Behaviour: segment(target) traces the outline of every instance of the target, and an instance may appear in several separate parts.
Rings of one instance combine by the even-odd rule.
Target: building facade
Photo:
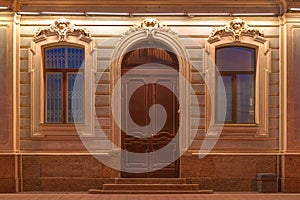
[[[184,5],[177,0],[172,3],[157,1],[151,3],[130,1],[126,4],[115,1],[105,2],[87,1],[54,2],[34,1],[3,1],[4,10],[0,12],[0,61],[1,79],[0,118],[2,122],[0,133],[0,192],[61,191],[85,191],[103,188],[103,184],[114,183],[116,178],[185,178],[187,183],[198,184],[203,189],[226,192],[257,191],[257,175],[261,173],[275,173],[278,192],[300,192],[300,138],[297,122],[300,115],[298,105],[298,80],[296,76],[300,71],[297,67],[300,53],[300,14],[296,9],[300,4],[295,1],[229,1],[216,1],[212,3],[205,1],[187,1]],[[157,108],[151,111],[151,105],[161,104],[165,109],[163,113]],[[166,123],[160,124],[160,119]],[[158,132],[152,133],[152,128]]]

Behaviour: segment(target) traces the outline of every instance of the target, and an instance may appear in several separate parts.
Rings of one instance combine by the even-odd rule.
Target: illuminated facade
[[[179,183],[199,184],[201,190],[240,192],[257,191],[257,175],[263,173],[274,173],[276,190],[280,192],[300,192],[300,136],[298,123],[300,115],[297,75],[300,71],[297,67],[300,55],[300,14],[297,9],[300,5],[295,1],[216,1],[212,2],[203,0],[179,2],[145,1],[71,1],[65,2],[51,1],[1,1],[0,24],[0,118],[2,122],[0,133],[0,192],[55,191],[87,191],[91,189],[105,189],[105,185],[131,178],[131,183],[140,184],[134,178],[152,179],[159,178],[168,183],[172,183],[171,178]],[[159,130],[159,134],[137,140],[134,134],[148,134],[149,129],[138,132],[129,125],[126,113],[130,113],[133,121],[142,127],[152,123],[150,107],[156,104],[164,105],[166,114],[166,122]],[[171,153],[164,157],[151,152],[161,149],[170,143]],[[138,66],[145,66],[130,75],[125,74]],[[135,159],[128,151],[138,153],[144,156]],[[136,84],[137,92],[131,91],[130,86]],[[145,86],[139,88],[141,81]],[[162,117],[154,113],[155,118]],[[126,136],[130,131],[134,135]],[[162,65],[170,67],[165,70]],[[159,83],[167,85],[162,87]],[[171,87],[173,94],[169,93]]]

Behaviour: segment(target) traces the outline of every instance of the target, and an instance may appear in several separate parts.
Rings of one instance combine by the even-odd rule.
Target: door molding
[[[190,62],[189,55],[186,49],[175,32],[168,27],[160,23],[157,19],[151,18],[145,18],[140,24],[134,25],[124,34],[121,40],[118,44],[114,50],[112,54],[112,59],[110,64],[111,80],[111,89],[110,94],[113,94],[116,85],[118,81],[121,77],[121,69],[122,61],[126,53],[130,51],[133,46],[139,43],[146,41],[152,41],[164,44],[166,46],[170,48],[167,50],[172,52],[177,56],[179,67],[179,72],[184,79],[190,80]],[[188,147],[188,130],[190,121],[188,117],[189,115],[189,109],[183,109],[183,112],[181,112],[181,122],[179,131],[181,144],[179,144],[181,151],[185,151]],[[188,107],[189,103],[188,99],[189,91],[185,85],[184,86],[185,81],[181,80],[181,77],[179,80],[179,100],[184,107]],[[111,122],[112,132],[111,139],[113,143],[117,146],[115,150],[121,147],[121,131],[112,117]],[[110,105],[115,105],[115,115],[119,118],[115,120],[121,120],[121,91],[117,91],[115,94],[116,100],[116,105],[112,101]]]
[[[162,70],[144,69],[140,69],[140,71],[134,73],[126,76],[122,80],[122,99],[123,103],[122,110],[122,127],[126,127],[128,115],[129,112],[133,120],[137,120],[142,123],[150,123],[147,118],[149,106],[157,103],[163,105],[168,113],[166,121],[162,129],[153,135],[146,138],[134,138],[131,134],[143,136],[149,133],[144,129],[135,129],[138,127],[132,127],[127,130],[125,135],[123,130],[122,132],[122,149],[127,150],[122,152],[121,156],[122,168],[121,177],[124,178],[178,178],[179,174],[179,159],[177,159],[179,152],[179,144],[177,139],[179,135],[176,135],[179,122],[177,110],[179,109],[179,103],[175,101],[176,95],[166,91],[163,87],[159,86],[159,82],[164,82],[167,84],[177,92],[179,83],[178,78],[178,73],[164,72]],[[139,91],[129,86],[133,84],[138,82],[146,83]],[[155,150],[163,147],[172,149],[168,153],[163,155]],[[139,111],[130,112],[130,105],[139,108]],[[137,155],[133,155],[127,151],[142,153],[137,160]],[[130,90],[139,95],[136,97],[130,95]],[[151,124],[153,125],[148,124],[148,128],[152,128],[158,124]],[[146,170],[146,172],[134,173],[142,169]],[[128,106],[126,102],[130,101],[134,101]],[[169,164],[165,166],[166,161]]]

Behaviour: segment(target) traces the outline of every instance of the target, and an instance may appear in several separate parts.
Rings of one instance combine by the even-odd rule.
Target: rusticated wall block
[[[285,172],[284,170],[285,175],[283,192],[294,193],[299,193],[300,191],[300,156],[298,155],[288,155],[290,156],[285,156]]]
[[[271,173],[276,173],[276,156],[268,156],[264,155],[260,156],[242,155],[209,155],[202,159],[200,159],[197,155],[190,156],[181,156],[181,178],[187,178],[187,183],[195,183],[200,185],[200,189],[204,189],[217,191],[228,192],[244,192],[246,191],[253,192],[257,191],[257,184],[256,177],[258,173],[262,173],[266,172]]]
[[[16,192],[16,188],[15,169],[15,158],[13,155],[9,156],[4,155],[6,156],[1,155],[0,158],[0,193],[11,193]]]
[[[103,184],[108,183],[113,183],[115,178],[119,177],[119,172],[106,166],[101,163],[91,155],[60,155],[50,156],[45,155],[45,156],[22,156],[23,191],[53,191],[57,192],[68,191],[87,191],[90,189],[102,189]]]

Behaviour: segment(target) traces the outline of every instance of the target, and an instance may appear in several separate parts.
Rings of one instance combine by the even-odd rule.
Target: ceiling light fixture
[[[84,14],[89,15],[106,15],[111,16],[109,15],[114,16],[114,15],[121,16],[129,16],[129,13],[117,13],[103,12],[87,12]]]
[[[38,15],[41,13],[37,12],[17,12],[18,15]]]
[[[132,13],[129,15],[134,16],[183,16],[187,14],[185,13]]]
[[[231,14],[229,13],[187,13],[187,15],[191,17],[196,16],[228,16]]]
[[[300,11],[300,8],[293,7],[288,9],[291,11]]]
[[[85,13],[81,12],[41,12],[41,14],[46,15],[85,15]]]
[[[275,16],[278,14],[274,13],[233,13],[230,15],[235,16]]]

